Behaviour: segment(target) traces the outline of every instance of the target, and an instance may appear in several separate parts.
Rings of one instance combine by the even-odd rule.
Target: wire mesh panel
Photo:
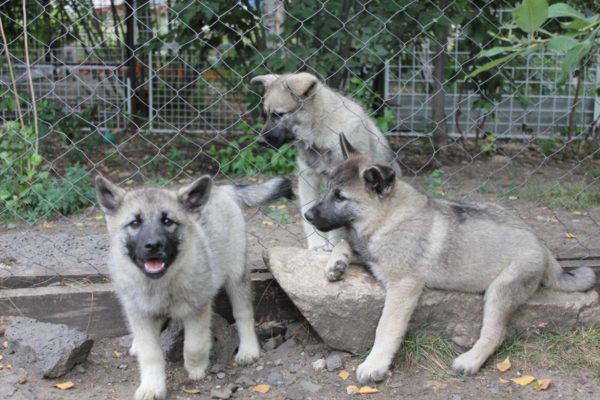
[[[76,275],[78,282],[106,283],[107,242],[104,217],[96,202],[92,181],[100,173],[126,189],[138,185],[178,186],[206,173],[219,184],[258,182],[275,175],[289,175],[296,186],[308,182],[318,194],[326,191],[326,182],[315,179],[332,173],[338,151],[338,134],[348,125],[347,135],[363,130],[390,151],[404,179],[432,197],[498,202],[526,220],[555,253],[588,260],[599,255],[598,232],[600,225],[599,59],[597,42],[590,42],[563,84],[559,82],[568,53],[542,46],[527,54],[498,63],[478,74],[473,73],[506,53],[480,55],[510,40],[513,2],[473,0],[414,1],[278,0],[246,0],[231,2],[216,0],[31,0],[1,1],[0,90],[0,282],[6,288],[59,285]],[[278,245],[306,247],[311,235],[305,231],[303,213],[312,202],[299,199],[282,201],[247,212],[250,268],[263,269],[262,250]],[[269,97],[262,84],[272,74],[292,74],[306,72],[316,80],[299,92],[286,83],[286,96]],[[286,144],[265,146],[268,122],[285,114],[310,125],[310,129],[289,129]],[[313,98],[301,97],[315,87],[322,88],[337,107],[326,108],[324,103],[305,107]],[[543,29],[563,35],[565,20],[549,18]],[[596,15],[595,2],[573,1],[587,16]]]
[[[556,137],[567,131],[569,115],[575,110],[577,121],[570,121],[581,127],[593,125],[597,121],[598,106],[596,93],[597,81],[597,61],[589,68],[583,69],[580,84],[575,77],[568,85],[559,88],[556,84],[563,58],[560,54],[543,51],[537,54],[531,54],[528,58],[504,67],[502,71],[506,86],[502,98],[491,104],[476,90],[471,90],[462,79],[455,79],[447,85],[444,107],[449,117],[448,134],[458,136],[475,136],[477,131],[488,130],[498,137],[528,139],[535,137]],[[402,135],[426,135],[431,129],[431,115],[432,111],[431,90],[433,80],[431,60],[435,55],[430,46],[407,47],[401,56],[386,62],[386,76],[385,97],[387,106],[394,111],[398,125],[393,129],[394,133]],[[453,43],[450,71],[459,71],[465,65],[470,64],[471,53],[459,50],[461,42],[458,37]]]

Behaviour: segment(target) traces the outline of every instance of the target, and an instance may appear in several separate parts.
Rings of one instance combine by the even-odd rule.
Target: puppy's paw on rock
[[[330,281],[336,281],[341,280],[345,271],[348,266],[347,262],[343,260],[336,260],[336,261],[327,266],[326,273],[325,272],[326,278]]]

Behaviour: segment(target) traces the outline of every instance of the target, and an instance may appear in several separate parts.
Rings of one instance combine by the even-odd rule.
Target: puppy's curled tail
[[[287,178],[281,177],[276,177],[259,184],[235,185],[231,187],[233,196],[241,208],[253,208],[262,206],[283,197],[290,199],[294,197],[291,181]]]
[[[546,287],[568,292],[585,291],[592,289],[596,284],[596,276],[593,270],[588,267],[581,267],[571,270],[564,270],[548,250],[548,266],[542,283]]]

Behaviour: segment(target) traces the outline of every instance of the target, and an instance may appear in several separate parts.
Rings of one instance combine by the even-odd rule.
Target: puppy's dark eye
[[[342,195],[340,190],[339,189],[335,189],[334,192],[334,199],[337,201],[343,201],[347,199],[347,198]]]
[[[139,217],[137,217],[129,223],[128,226],[135,228],[141,226],[142,222],[141,218]]]
[[[278,119],[282,118],[286,113],[276,112],[272,112],[271,114],[271,118]]]
[[[175,222],[169,218],[167,217],[163,217],[161,221],[163,225],[168,227],[173,225]]]

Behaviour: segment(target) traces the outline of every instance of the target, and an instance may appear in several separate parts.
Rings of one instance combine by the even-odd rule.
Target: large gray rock
[[[333,348],[355,353],[364,353],[373,345],[376,327],[384,304],[384,288],[363,267],[351,265],[340,282],[328,282],[323,273],[330,254],[289,247],[275,247],[265,252],[264,259],[275,279],[327,345]],[[411,329],[417,328],[437,334],[442,333],[462,347],[470,347],[478,337],[482,319],[483,295],[444,291],[425,290],[411,321]],[[589,325],[600,322],[600,308],[597,291],[582,293],[567,293],[540,289],[510,320],[509,331],[521,330],[531,327],[542,327],[559,331],[572,329],[581,325]]]
[[[23,317],[17,317],[5,333],[5,337],[9,344],[13,364],[29,367],[44,378],[56,378],[64,375],[76,365],[85,361],[94,343],[86,334],[65,325],[40,322],[34,319]]]
[[[211,360],[217,363],[226,364],[232,361],[239,341],[236,327],[219,315],[213,312],[211,329],[213,340],[211,351]],[[168,327],[161,333],[161,344],[167,360],[171,362],[177,362],[183,360],[183,350],[184,334],[183,323],[179,320],[174,318],[169,321]]]
[[[162,348],[166,359],[170,362],[177,362],[183,360],[183,347],[184,335],[183,324],[180,319],[171,318],[166,328],[161,333],[160,339]]]

